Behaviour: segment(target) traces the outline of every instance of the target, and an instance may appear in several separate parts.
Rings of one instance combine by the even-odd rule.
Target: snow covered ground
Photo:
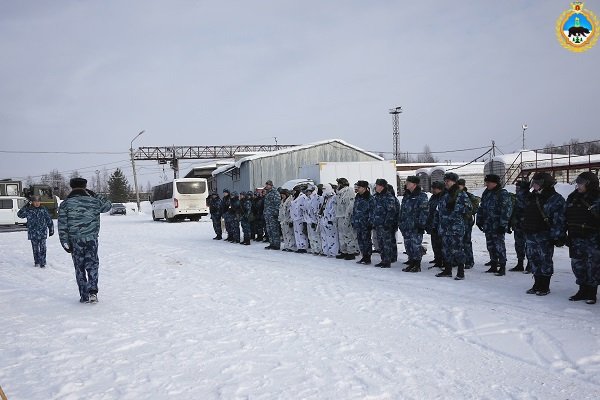
[[[10,400],[57,399],[569,399],[598,399],[600,395],[600,306],[566,300],[576,290],[566,248],[555,251],[556,273],[551,285],[552,293],[545,297],[524,294],[532,284],[531,274],[509,273],[503,278],[483,273],[487,257],[483,235],[474,230],[475,266],[463,281],[434,277],[434,269],[415,274],[401,272],[401,262],[386,270],[333,259],[264,250],[262,243],[243,246],[213,241],[211,221],[173,223],[153,222],[148,214],[122,216],[102,215],[99,304],[79,304],[72,263],[54,235],[48,242],[48,268],[35,269],[26,232],[0,233],[0,384]],[[512,236],[507,241],[511,268],[515,261]]]

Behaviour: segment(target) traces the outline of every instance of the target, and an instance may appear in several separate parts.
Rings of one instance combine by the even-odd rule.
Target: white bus
[[[171,222],[188,218],[192,221],[196,221],[200,220],[201,216],[206,216],[209,212],[207,204],[208,190],[207,180],[203,178],[181,178],[153,187],[151,198],[153,220],[165,219],[166,221]]]
[[[17,217],[17,212],[27,203],[27,199],[23,197],[17,196],[0,196],[0,225],[14,225],[16,224],[25,225],[28,220]]]

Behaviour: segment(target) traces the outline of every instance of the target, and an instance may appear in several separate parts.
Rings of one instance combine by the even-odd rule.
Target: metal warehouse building
[[[381,161],[383,158],[339,139],[333,139],[285,149],[273,152],[258,154],[242,158],[233,164],[217,168],[213,173],[213,189],[220,191],[227,189],[234,191],[247,191],[264,186],[265,181],[272,180],[276,188],[289,180],[300,178],[299,173],[302,166],[326,162]]]

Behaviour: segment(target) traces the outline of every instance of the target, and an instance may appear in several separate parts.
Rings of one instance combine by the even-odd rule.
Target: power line
[[[448,171],[458,169],[464,167],[473,163],[484,156],[492,151],[491,147],[490,149],[485,152],[471,161],[460,166],[455,167],[451,168],[447,168],[444,170]]]
[[[472,148],[458,149],[451,150],[437,151],[429,151],[429,153],[434,154],[439,154],[448,153],[459,152],[477,150],[486,149],[490,147],[489,144],[488,146],[484,146]],[[402,154],[408,154],[412,155],[425,154],[425,152],[402,152]],[[389,154],[393,154],[393,152],[377,151],[371,150],[367,150],[373,153],[380,154],[378,153]]]
[[[13,154],[66,154],[73,155],[94,154],[130,154],[127,152],[77,152],[55,151],[16,151],[0,150],[0,153]]]

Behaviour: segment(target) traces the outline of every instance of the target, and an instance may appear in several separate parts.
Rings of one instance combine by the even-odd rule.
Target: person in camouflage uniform
[[[281,228],[283,242],[282,251],[289,252],[294,252],[297,250],[294,233],[293,222],[290,212],[291,204],[293,199],[290,195],[290,192],[286,189],[280,190],[281,202],[279,209],[279,221]]]
[[[74,178],[69,181],[72,190],[66,199],[60,204],[58,219],[59,240],[64,250],[72,255],[80,297],[80,302],[97,302],[99,261],[98,254],[98,235],[100,227],[100,213],[108,212],[111,207],[111,202],[100,195],[86,189],[87,180],[80,178]]]
[[[253,236],[257,242],[263,241],[265,225],[264,214],[264,196],[262,190],[258,190],[254,198],[253,203],[253,213],[255,217],[253,225]]]
[[[553,274],[553,262],[554,246],[561,247],[565,244],[565,199],[553,188],[556,182],[552,176],[545,172],[534,174],[531,182],[533,190],[527,197],[522,226],[526,236],[526,253],[531,266],[534,282],[533,286],[526,293],[540,296],[544,296],[550,293],[550,281]]]
[[[486,187],[482,195],[480,207],[476,214],[477,218],[476,224],[481,231],[485,233],[487,249],[489,253],[491,262],[490,268],[485,272],[493,273],[497,276],[501,276],[505,275],[506,260],[505,235],[509,230],[509,226],[512,213],[512,200],[510,195],[501,185],[500,177],[495,174],[487,174],[484,179]]]
[[[397,255],[396,239],[395,234],[398,228],[398,212],[399,208],[398,203],[393,191],[390,194],[389,186],[386,180],[381,178],[376,180],[375,187],[376,194],[373,196],[374,200],[374,207],[371,220],[373,227],[377,232],[377,236],[379,243],[381,262],[375,265],[376,267],[389,268]],[[396,252],[393,251],[396,247]]]
[[[248,191],[246,194],[240,193],[241,210],[241,216],[240,221],[244,237],[243,241],[241,243],[244,245],[250,245],[251,235],[251,224],[254,219],[252,211],[252,199],[253,195],[251,191]]]
[[[222,201],[215,190],[211,195],[209,202],[209,208],[210,216],[216,236],[212,240],[222,240],[222,228],[221,224],[222,214]]]
[[[221,203],[221,214],[223,218],[227,234],[227,238],[224,240],[231,243],[234,239],[234,235],[232,229],[232,225],[231,221],[232,217],[231,208],[231,195],[229,189],[223,189],[223,197]]]
[[[36,195],[31,197],[31,203],[28,203],[17,212],[18,218],[27,218],[27,225],[28,239],[31,243],[34,259],[34,266],[44,268],[46,265],[46,240],[48,236],[53,236],[54,232],[54,226],[50,215],[48,211],[45,207],[41,207],[40,197]]]
[[[240,221],[242,213],[241,201],[238,192],[234,191],[231,194],[231,201],[229,211],[231,215],[230,220],[231,228],[230,228],[233,235],[233,240],[230,242],[237,244],[241,242]]]
[[[514,236],[514,245],[517,258],[517,265],[508,271],[530,272],[530,266],[528,261],[525,269],[524,265],[524,261],[526,257],[525,244],[525,234],[522,229],[523,213],[525,208],[527,195],[529,194],[530,186],[528,179],[522,179],[517,182],[516,187],[516,195],[513,213],[513,218],[511,223]]]
[[[369,190],[369,182],[360,179],[355,185],[357,188],[351,219],[351,226],[355,229],[359,247],[362,257],[357,263],[360,264],[370,265],[373,245],[371,236],[372,226],[371,217],[375,205],[375,201]]]
[[[320,217],[319,222],[321,233],[322,254],[328,257],[334,257],[338,255],[339,251],[339,236],[336,221],[337,196],[331,184],[324,184],[323,191],[324,201],[319,212]]]
[[[270,244],[264,249],[273,250],[280,250],[280,237],[278,217],[281,200],[279,193],[273,189],[273,182],[269,179],[265,184],[265,189],[267,193],[264,200],[264,215],[267,233]]]
[[[339,235],[340,250],[340,254],[335,257],[339,259],[353,260],[359,252],[358,244],[355,232],[351,225],[351,218],[355,197],[354,191],[349,186],[349,181],[345,178],[338,178],[336,180],[338,184],[336,209],[337,227]]]
[[[442,243],[441,238],[434,223],[434,217],[437,212],[438,205],[445,192],[444,183],[437,181],[438,182],[433,182],[431,186],[432,194],[428,202],[429,209],[426,227],[426,231],[431,237],[431,242],[434,258],[430,263],[434,264],[433,267],[443,268],[443,264]]]
[[[315,255],[322,254],[321,237],[318,225],[318,212],[323,200],[321,195],[319,194],[314,185],[309,185],[307,189],[307,199],[305,206],[304,220],[307,225],[308,237],[310,245],[310,252]]]
[[[591,172],[583,172],[576,179],[577,188],[566,199],[566,227],[568,236],[569,252],[573,272],[580,290],[568,299],[572,301],[585,300],[587,304],[595,304],[597,300],[597,289],[600,282],[600,193],[598,176]]]
[[[419,185],[420,179],[416,176],[409,176],[406,180],[406,188],[400,208],[398,216],[398,225],[403,238],[405,250],[408,256],[408,266],[402,269],[406,272],[421,272],[421,267],[423,234],[425,230],[429,211],[427,195],[424,193]]]
[[[444,174],[444,182],[447,192],[438,204],[438,211],[434,217],[434,224],[438,231],[442,239],[442,249],[444,260],[444,270],[436,275],[438,277],[452,277],[452,268],[457,266],[457,272],[455,280],[460,280],[464,279],[464,264],[466,259],[464,249],[464,237],[466,229],[467,220],[466,216],[471,212],[472,208],[471,203],[465,193],[459,189],[457,182],[459,178],[456,173],[451,172]]]
[[[475,215],[477,211],[479,206],[480,198],[469,192],[466,186],[466,181],[461,178],[457,182],[459,189],[463,191],[467,196],[471,203],[472,208],[471,212],[466,215],[467,223],[465,226],[465,235],[463,240],[465,252],[465,269],[471,269],[474,265],[474,259],[472,239],[472,229],[475,222]]]
[[[293,191],[293,199],[290,206],[290,215],[292,219],[295,241],[297,250],[296,253],[307,253],[308,245],[308,238],[305,229],[304,215],[307,198],[303,191],[307,188],[304,186],[296,186]]]

